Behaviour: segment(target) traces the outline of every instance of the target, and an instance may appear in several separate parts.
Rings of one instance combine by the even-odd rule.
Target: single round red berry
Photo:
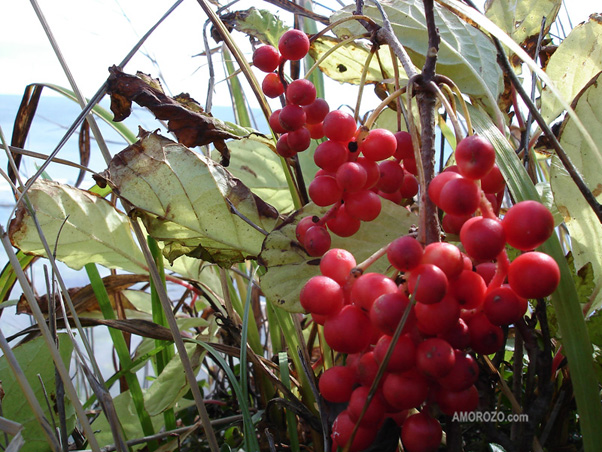
[[[543,298],[552,294],[556,289],[560,281],[560,271],[558,265],[554,259],[547,254],[535,251],[522,254],[512,261],[508,270],[508,281],[513,290],[520,296],[527,299]]]
[[[296,29],[292,29],[285,32],[281,37],[278,44],[278,48],[283,58],[287,60],[292,60],[294,61],[302,59],[308,52],[310,45],[308,37],[303,31]]]
[[[554,218],[551,212],[542,204],[536,201],[526,200],[516,204],[509,209],[503,218],[502,223],[506,236],[509,245],[523,251],[529,251],[534,249],[544,243],[552,234],[554,230]]]
[[[488,140],[478,135],[472,135],[461,140],[458,144],[455,151],[455,158],[461,175],[469,179],[475,180],[480,179],[488,174],[491,170],[495,162],[495,150]]]
[[[254,51],[252,60],[255,67],[264,72],[269,73],[274,71],[278,68],[280,61],[280,55],[277,49],[270,45],[265,45],[258,48]]]

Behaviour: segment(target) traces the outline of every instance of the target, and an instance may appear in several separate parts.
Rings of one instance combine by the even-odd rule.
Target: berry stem
[[[352,273],[358,276],[364,273],[366,269],[370,267],[376,261],[386,254],[389,245],[387,245],[378,250],[365,260],[356,266],[352,271]]]
[[[500,287],[506,278],[510,262],[505,249],[498,254],[496,261],[496,271],[493,277],[488,286],[488,290]]]

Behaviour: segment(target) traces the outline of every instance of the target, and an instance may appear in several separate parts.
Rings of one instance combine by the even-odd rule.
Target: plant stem
[[[592,192],[587,186],[578,170],[574,165],[545,121],[515,75],[505,54],[502,45],[498,39],[493,37],[494,42],[498,51],[498,62],[508,77],[525,104],[528,108],[531,114],[550,142],[560,160],[586,201],[590,206],[594,212],[600,223],[602,223],[602,207]]]

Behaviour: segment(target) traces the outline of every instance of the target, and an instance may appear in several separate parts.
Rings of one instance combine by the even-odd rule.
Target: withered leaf
[[[111,304],[114,307],[115,294],[122,291],[139,282],[146,282],[150,279],[148,275],[117,274],[108,276],[102,279],[108,293]],[[86,312],[101,311],[91,285],[82,287],[70,288],[68,290],[69,294],[77,313]],[[24,313],[31,314],[31,309],[23,294],[17,305],[17,313]],[[47,294],[36,298],[37,303],[44,314],[48,314],[49,310]],[[135,309],[135,307],[124,297],[124,309]],[[58,299],[55,306],[59,306]]]
[[[188,147],[202,146],[213,143],[222,155],[222,165],[227,166],[229,161],[229,152],[225,143],[226,139],[238,139],[250,136],[255,131],[232,126],[225,122],[213,117],[210,113],[204,112],[201,106],[187,94],[181,94],[173,98],[166,95],[158,82],[143,74],[131,75],[123,72],[116,66],[109,68],[110,74],[108,81],[108,92],[111,97],[111,110],[114,115],[114,121],[119,122],[127,118],[131,113],[131,107],[133,102],[152,111],[156,118],[167,121],[169,131],[174,133],[180,143]]]

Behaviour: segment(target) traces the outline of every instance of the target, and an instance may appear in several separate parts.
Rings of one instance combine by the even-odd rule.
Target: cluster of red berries
[[[322,217],[305,217],[298,223],[296,231],[297,240],[302,244],[310,256],[321,256],[330,248],[331,240],[329,231],[341,237],[353,236],[359,229],[362,221],[371,221],[377,218],[382,209],[381,198],[386,198],[399,204],[405,199],[412,199],[418,193],[418,183],[414,174],[416,167],[412,143],[410,135],[404,131],[393,133],[385,129],[373,129],[367,132],[358,127],[352,116],[338,109],[327,114],[323,122],[323,130],[327,139],[317,146],[314,155],[314,161],[320,168],[308,188],[309,195],[314,204],[323,207],[332,206]]]
[[[355,425],[359,423],[350,450],[362,451],[371,444],[381,423],[388,417],[402,426],[401,440],[408,452],[436,451],[442,438],[442,428],[434,414],[440,412],[447,415],[476,410],[479,399],[475,384],[480,370],[472,353],[493,354],[502,347],[504,339],[502,326],[520,322],[528,308],[527,299],[547,297],[557,288],[560,276],[556,262],[546,254],[533,250],[547,240],[554,231],[554,221],[550,212],[540,203],[529,201],[517,203],[500,220],[490,198],[482,187],[496,170],[494,148],[480,136],[470,136],[457,145],[455,171],[447,171],[434,178],[427,192],[433,201],[448,216],[463,218],[458,228],[462,248],[447,242],[436,242],[424,246],[411,235],[399,237],[386,248],[387,259],[396,272],[394,279],[379,273],[360,273],[353,255],[344,249],[329,249],[320,260],[320,275],[312,277],[304,286],[300,294],[301,305],[323,329],[326,342],[335,351],[347,355],[345,364],[329,368],[320,377],[319,386],[322,396],[332,403],[347,403],[346,409],[337,416],[332,429],[333,447],[344,447],[349,440]],[[377,390],[360,420],[371,386],[390,347],[392,352]],[[506,244],[525,252],[510,262],[506,253]],[[405,322],[398,341],[391,346],[393,335],[405,315]],[[420,411],[408,416],[412,409]]]
[[[316,98],[316,89],[313,83],[306,79],[298,79],[287,84],[280,69],[286,60],[295,61],[305,57],[310,47],[309,39],[305,33],[295,28],[284,33],[279,40],[278,49],[270,45],[261,46],[254,51],[253,58],[254,66],[267,73],[262,82],[262,91],[268,98],[276,98],[284,94],[286,102],[284,107],[273,112],[269,119],[269,125],[276,134],[280,134],[276,147],[277,153],[287,159],[309,148],[311,139],[323,139],[322,122],[329,111],[328,103],[324,99]]]
[[[362,221],[373,221],[381,211],[381,196],[399,204],[406,199],[412,199],[418,192],[416,163],[410,134],[402,131],[395,134],[385,129],[375,129],[368,131],[359,128],[353,116],[339,110],[331,111],[325,99],[316,98],[316,89],[310,80],[299,79],[286,84],[280,70],[284,61],[301,59],[307,54],[310,44],[306,34],[299,30],[293,29],[284,33],[279,41],[278,49],[269,45],[260,46],[253,54],[253,63],[259,69],[267,73],[262,84],[263,94],[272,98],[284,95],[286,103],[284,107],[275,111],[269,119],[270,128],[279,136],[276,147],[278,154],[286,158],[290,158],[307,149],[312,139],[327,138],[315,149],[314,160],[320,169],[308,187],[309,197],[317,206],[333,206],[322,218],[308,217],[301,221],[297,229],[297,238],[311,256],[321,256],[330,248],[331,240],[329,231],[342,237],[351,236],[359,230]]]

